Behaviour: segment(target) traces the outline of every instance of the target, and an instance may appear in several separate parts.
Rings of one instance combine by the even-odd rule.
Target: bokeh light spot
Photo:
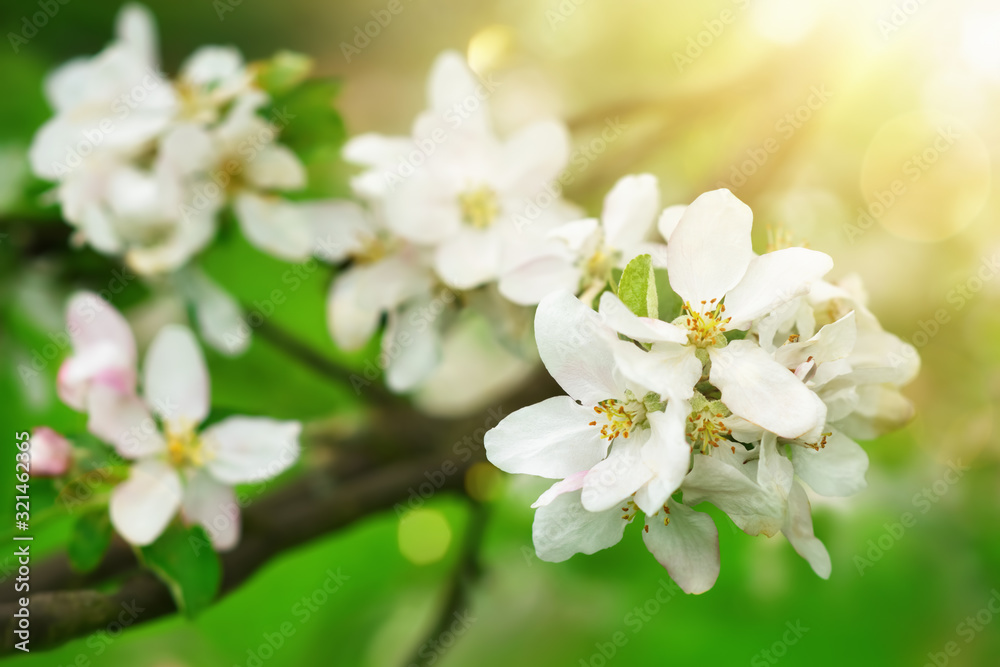
[[[452,532],[449,523],[443,514],[437,510],[420,508],[407,513],[400,520],[398,528],[398,542],[401,553],[409,561],[418,565],[427,565],[441,560],[447,552],[452,538]]]

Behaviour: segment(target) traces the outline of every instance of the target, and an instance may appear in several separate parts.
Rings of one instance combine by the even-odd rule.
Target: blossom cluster
[[[59,368],[57,388],[61,400],[68,406],[87,415],[87,431],[112,447],[127,467],[109,496],[111,524],[130,543],[140,547],[154,542],[180,510],[186,523],[203,525],[215,548],[222,551],[237,545],[240,533],[240,508],[233,487],[238,484],[262,482],[288,469],[298,459],[301,424],[261,417],[230,416],[201,428],[210,413],[210,383],[205,361],[192,331],[180,325],[162,327],[146,351],[140,380],[136,342],[126,319],[94,293],[80,292],[70,300],[67,310],[67,325],[74,351]],[[43,426],[32,433],[31,462],[33,473],[54,476],[66,474],[72,466],[73,450],[66,438]]]
[[[501,470],[559,480],[535,502],[534,543],[540,558],[561,562],[576,553],[589,554],[617,543],[640,511],[644,516],[643,539],[651,552],[685,591],[698,594],[713,587],[720,570],[717,528],[709,514],[692,509],[703,502],[712,503],[750,535],[782,533],[822,578],[831,573],[829,553],[814,534],[806,486],[821,496],[848,496],[866,487],[867,454],[852,438],[869,438],[908,419],[912,408],[899,391],[919,370],[917,351],[880,327],[852,280],[840,286],[823,281],[833,261],[820,251],[791,247],[756,255],[751,246],[752,211],[726,189],[704,194],[687,207],[668,209],[660,218],[670,291],[678,296],[679,309],[660,320],[659,302],[665,301],[648,272],[625,270],[616,293],[604,291],[596,311],[566,290],[546,295],[537,311],[535,329],[541,360],[566,393],[513,413],[486,436],[487,456]]]

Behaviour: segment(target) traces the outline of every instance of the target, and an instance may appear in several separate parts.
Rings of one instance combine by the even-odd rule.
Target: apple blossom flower
[[[300,423],[259,417],[233,416],[199,430],[209,411],[209,379],[205,363],[192,332],[180,325],[167,325],[154,339],[145,356],[142,396],[103,385],[92,387],[89,407],[88,431],[110,443],[121,456],[134,461],[128,479],[116,486],[110,500],[111,521],[117,531],[132,544],[141,546],[153,543],[180,509],[186,521],[204,526],[217,550],[231,549],[239,540],[239,512],[232,485],[267,480],[288,468],[298,458]]]
[[[30,473],[35,476],[56,477],[65,474],[71,462],[72,450],[70,443],[62,435],[47,427],[38,427],[32,431],[30,438]]]
[[[549,232],[549,237],[562,242],[552,248],[552,254],[538,257],[505,274],[498,283],[502,294],[514,302],[533,306],[548,294],[559,289],[582,294],[581,299],[587,302],[610,282],[612,268],[623,268],[629,259],[642,254],[652,254],[655,266],[665,266],[665,246],[646,241],[656,224],[660,202],[657,179],[649,173],[621,178],[606,196],[600,220],[589,218],[563,224]]]
[[[446,51],[434,63],[428,85],[429,109],[415,120],[412,138],[365,134],[350,140],[343,150],[346,159],[367,168],[353,182],[356,192],[383,208],[389,230],[412,243],[433,247],[434,269],[445,285],[457,289],[471,289],[496,280],[506,272],[545,252],[547,231],[571,218],[570,206],[547,191],[569,160],[569,138],[563,125],[554,121],[541,121],[525,127],[505,140],[497,138],[491,127],[486,97],[489,93],[459,54]],[[526,214],[542,196],[550,202],[529,220]]]

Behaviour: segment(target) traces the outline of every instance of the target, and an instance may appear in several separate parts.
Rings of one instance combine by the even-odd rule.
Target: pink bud
[[[58,476],[64,474],[69,467],[71,456],[71,444],[61,435],[48,427],[37,427],[32,433],[30,440],[30,471],[33,476]]]

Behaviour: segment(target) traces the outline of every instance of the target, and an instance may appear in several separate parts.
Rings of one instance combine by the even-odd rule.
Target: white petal
[[[619,393],[619,381],[614,374],[615,362],[611,342],[617,339],[596,313],[569,292],[556,292],[548,296],[539,304],[535,319],[535,333],[539,354],[548,372],[570,396],[586,405],[593,406],[605,399],[617,397]]]
[[[686,331],[672,324],[650,317],[638,317],[615,295],[610,292],[606,292],[601,295],[599,306],[599,313],[607,325],[617,332],[637,341],[646,343],[669,342],[680,344],[686,344],[689,338]]]
[[[647,516],[643,538],[646,546],[660,564],[666,568],[671,577],[687,594],[703,594],[714,586],[720,571],[720,558],[717,526],[708,514],[695,511],[681,504],[670,501],[669,525],[665,525],[663,515]]]
[[[438,366],[443,356],[441,330],[441,321],[427,321],[426,314],[431,306],[431,296],[413,300],[398,311],[390,312],[382,344],[383,357],[390,359],[389,365],[386,369],[386,384],[393,392],[402,393],[412,391],[424,383]]]
[[[260,417],[230,417],[206,429],[202,435],[208,469],[216,479],[227,484],[258,482],[273,478],[291,466],[299,457],[299,438],[301,431],[301,423],[293,421],[281,421]]]
[[[579,290],[582,274],[580,269],[560,256],[546,256],[531,261],[501,276],[498,287],[502,295],[511,301],[520,305],[536,305],[547,295],[560,290],[575,293]]]
[[[219,482],[205,470],[201,469],[195,472],[190,479],[184,491],[182,509],[184,515],[190,522],[197,523],[204,527],[210,538],[214,548],[218,551],[226,551],[232,548],[238,543],[240,535],[240,511],[234,490],[229,486]]]
[[[184,288],[186,297],[194,306],[196,323],[203,338],[213,348],[226,355],[235,356],[242,354],[249,346],[251,338],[249,329],[244,322],[242,309],[236,299],[199,269],[192,269],[187,276],[187,284]]]
[[[788,502],[788,516],[782,530],[798,554],[807,560],[817,575],[828,580],[832,570],[832,566],[829,554],[822,542],[815,537],[813,528],[809,501],[801,485],[795,484],[790,491]]]
[[[675,205],[667,208],[661,213],[657,223],[657,227],[660,234],[665,241],[669,242],[673,233],[688,207],[685,205]]]
[[[642,448],[642,461],[654,474],[641,493],[636,493],[636,503],[645,513],[650,514],[660,510],[670,497],[680,486],[690,467],[691,461],[691,447],[686,438],[686,419],[690,413],[690,406],[684,401],[670,400],[664,412],[655,412],[646,414],[651,426],[651,436]]]
[[[122,393],[102,385],[96,385],[90,393],[88,403],[89,417],[87,427],[89,432],[113,445],[119,454],[130,459],[139,459],[164,451],[166,444],[146,404],[133,393]]]
[[[457,104],[473,111],[467,113],[463,111],[462,126],[478,130],[487,128],[490,122],[487,107],[484,98],[485,89],[469,67],[462,55],[455,51],[445,51],[438,56],[432,67],[427,87],[427,94],[430,106],[439,120],[443,121],[446,114]]]
[[[159,64],[158,43],[155,20],[151,11],[143,5],[131,3],[122,7],[116,18],[116,37],[131,50],[138,55],[144,65],[154,68]]]
[[[528,474],[550,478],[562,478],[588,470],[603,460],[609,443],[601,438],[599,427],[588,425],[596,419],[592,408],[579,405],[569,397],[557,396],[518,410],[502,420],[498,426],[487,432],[484,439],[487,457],[498,468],[512,474]]]
[[[583,470],[553,484],[550,488],[543,492],[531,507],[535,509],[549,504],[561,495],[581,489],[588,471]]]
[[[265,252],[289,261],[303,261],[309,258],[314,248],[311,226],[300,210],[292,203],[276,197],[265,197],[245,192],[237,196],[234,203],[234,208],[243,233],[252,244]]]
[[[793,469],[792,462],[780,453],[777,446],[777,438],[773,433],[765,432],[760,443],[759,456],[759,461],[757,469],[757,481],[759,486],[766,491],[774,494],[780,498],[786,498],[793,482]]]
[[[232,47],[207,46],[199,48],[183,63],[180,72],[180,77],[188,84],[207,87],[213,84],[220,84],[239,75],[243,69],[243,58],[239,51]]]
[[[366,301],[359,289],[365,281],[365,271],[368,267],[353,267],[337,277],[332,284],[327,301],[327,322],[330,333],[337,346],[346,350],[356,350],[361,348],[371,339],[379,325],[383,311],[379,304],[371,301]]]
[[[112,492],[110,502],[110,513],[111,521],[117,532],[129,543],[138,546],[145,546],[155,541],[167,526],[181,505],[182,495],[181,481],[176,471],[165,463],[153,460],[144,460],[133,466],[128,479],[117,486]]]
[[[693,347],[677,345],[672,343],[654,344],[651,350],[647,352],[633,345],[623,343],[614,347],[620,371],[624,377],[648,390],[655,392],[664,398],[681,401],[689,401],[702,374],[702,363],[697,358]]]
[[[562,562],[577,553],[591,554],[614,545],[620,541],[628,522],[622,518],[623,514],[618,506],[606,512],[590,512],[583,508],[580,498],[580,492],[570,492],[559,496],[549,504],[536,509],[532,532],[534,545],[539,559],[550,562]]]
[[[786,438],[797,438],[822,425],[825,419],[826,409],[819,397],[805,386],[793,373],[779,364],[762,349],[750,341],[740,340],[729,343],[725,348],[710,348],[711,368],[709,381],[722,392],[722,401],[732,412],[765,429]]]
[[[435,266],[442,280],[448,285],[457,289],[471,289],[497,278],[500,269],[501,251],[498,235],[491,229],[485,230],[463,229],[438,247],[435,254]]]
[[[851,353],[855,346],[857,339],[854,311],[838,320],[825,326],[815,335],[807,341],[785,344],[778,348],[775,353],[775,360],[787,368],[794,368],[811,358],[820,364],[842,359]]]
[[[726,315],[732,319],[728,329],[746,329],[755,320],[773,311],[785,303],[808,292],[811,285],[832,269],[832,259],[824,253],[802,248],[787,248],[753,258],[739,283],[725,295]]]
[[[548,233],[548,237],[563,241],[574,254],[584,253],[588,251],[598,242],[600,237],[599,231],[600,223],[596,218],[587,218],[562,224]]]
[[[605,232],[608,245],[614,248],[621,249],[634,245],[646,239],[650,234],[660,206],[659,186],[656,177],[651,174],[627,175],[617,182],[605,198],[601,219]]]
[[[304,187],[306,183],[306,173],[305,168],[295,153],[285,146],[278,144],[268,144],[257,150],[246,162],[244,177],[250,183],[261,189],[295,190]]]
[[[833,431],[832,435],[827,437],[825,446],[818,451],[804,447],[795,447],[792,460],[796,474],[817,493],[826,496],[849,496],[865,488],[867,484],[865,478],[869,463],[868,457],[863,448],[845,435],[837,431]]]
[[[176,425],[181,428],[195,426],[204,420],[210,409],[209,378],[203,355],[193,334],[188,328],[178,325],[168,325],[161,329],[147,351],[144,363],[144,394],[152,409],[169,425]]]
[[[670,283],[675,292],[695,308],[703,301],[720,298],[739,283],[754,255],[751,242],[752,211],[725,188],[701,195],[688,207],[671,235],[667,255]]]
[[[414,142],[408,137],[386,136],[374,133],[366,133],[352,138],[346,142],[342,150],[343,157],[346,161],[361,165],[372,167],[380,167],[394,163],[399,157],[414,148]]]
[[[746,533],[752,535],[763,534],[771,537],[779,531],[785,519],[785,499],[762,489],[742,471],[709,455],[695,455],[692,469],[682,484],[685,505],[693,506],[703,501],[709,501],[728,515]]]
[[[367,212],[355,202],[344,200],[327,200],[297,203],[304,218],[309,221],[316,255],[330,263],[339,263],[361,249],[366,240],[373,238],[376,233],[375,227]]]
[[[504,193],[531,196],[541,191],[547,186],[552,187],[560,173],[566,166],[569,158],[570,138],[567,130],[562,123],[554,121],[542,121],[530,125],[518,131],[507,140],[504,145],[497,185]]]
[[[599,512],[611,509],[628,498],[653,477],[653,472],[644,464],[642,455],[643,447],[650,437],[650,429],[644,429],[640,431],[633,431],[630,438],[616,438],[607,457],[592,468],[584,481],[581,500],[585,509],[594,512]]]

